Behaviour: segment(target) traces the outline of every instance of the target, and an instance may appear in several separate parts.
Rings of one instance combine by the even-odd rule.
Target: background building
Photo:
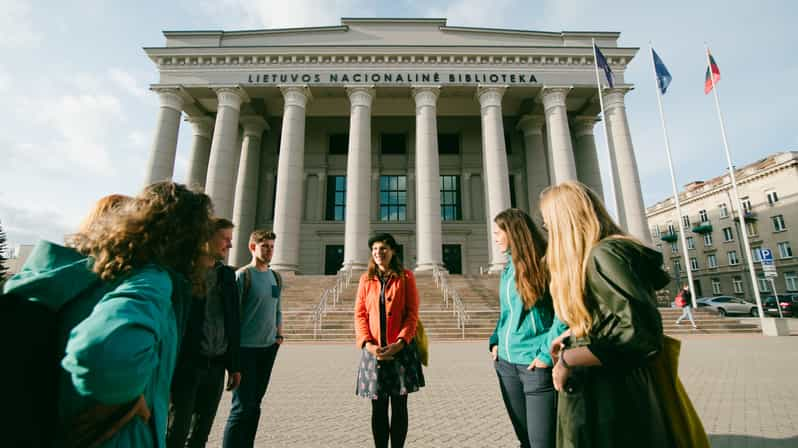
[[[687,280],[678,232],[686,233],[690,263],[695,283],[693,290],[700,296],[732,295],[752,300],[754,296],[745,258],[741,232],[747,232],[753,250],[760,291],[764,294],[772,293],[771,283],[762,275],[758,249],[771,248],[778,273],[775,283],[778,292],[798,292],[798,261],[793,254],[793,245],[798,239],[798,151],[777,153],[737,170],[736,175],[744,213],[741,221],[736,215],[732,202],[732,191],[729,174],[704,181],[691,182],[680,194],[683,217],[677,217],[672,197],[647,208],[652,239],[664,255],[666,267],[675,278],[669,289],[669,297],[674,297],[680,281],[683,285]]]
[[[230,263],[243,264],[250,258],[245,243],[253,227],[272,227],[278,236],[272,268],[315,275],[336,273],[341,267],[363,269],[370,258],[366,240],[374,232],[389,231],[397,236],[405,264],[421,272],[443,265],[453,273],[476,273],[483,267],[496,271],[504,265],[505,257],[492,242],[490,223],[498,212],[513,205],[536,214],[538,193],[549,184],[575,178],[604,193],[593,133],[599,111],[591,39],[597,40],[615,74],[615,86],[604,93],[611,147],[611,163],[621,224],[640,239],[649,240],[636,163],[623,99],[632,86],[624,82],[624,71],[638,49],[617,47],[619,32],[545,32],[448,26],[445,19],[343,19],[339,26],[251,31],[167,31],[165,47],[144,49],[159,71],[159,82],[151,86],[162,100],[145,182],[172,179],[178,131],[183,117],[193,125],[194,138],[187,181],[210,194],[218,214],[237,223]]]

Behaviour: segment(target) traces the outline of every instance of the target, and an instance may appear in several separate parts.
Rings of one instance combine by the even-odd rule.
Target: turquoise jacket
[[[500,300],[500,315],[495,329],[489,340],[489,349],[498,344],[498,358],[511,363],[529,365],[537,358],[551,366],[552,362],[549,352],[549,346],[552,340],[568,328],[555,317],[551,298],[547,291],[530,310],[526,310],[515,283],[515,269],[511,257],[501,275],[499,296]]]
[[[97,403],[118,404],[129,402],[143,394],[152,412],[156,438],[150,425],[137,416],[102,447],[152,447],[154,439],[159,447],[165,446],[165,438],[170,386],[177,355],[178,329],[171,298],[173,285],[168,272],[154,265],[147,265],[112,283],[102,283],[90,268],[91,260],[69,248],[41,241],[33,251],[21,271],[6,282],[4,289],[43,303],[54,310],[62,310],[58,331],[58,341],[65,350],[59,387],[58,403],[59,419],[62,424]]]

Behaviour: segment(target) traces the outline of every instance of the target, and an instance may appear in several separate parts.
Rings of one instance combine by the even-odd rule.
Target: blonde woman
[[[671,446],[661,408],[654,391],[652,376],[648,366],[650,358],[664,346],[661,318],[655,303],[655,291],[665,286],[670,278],[662,269],[662,256],[623,232],[612,220],[597,195],[579,182],[565,182],[546,189],[541,196],[541,213],[550,238],[546,258],[551,277],[550,288],[556,314],[571,329],[552,344],[555,363],[553,374],[554,387],[559,391],[557,426],[557,447],[630,447],[663,448]]]

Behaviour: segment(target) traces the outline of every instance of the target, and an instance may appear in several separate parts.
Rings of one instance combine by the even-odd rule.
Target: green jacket
[[[602,366],[574,368],[564,390],[559,393],[557,426],[557,448],[606,447],[630,447],[663,448],[671,446],[665,427],[665,421],[653,387],[653,381],[649,367],[649,358],[663,348],[663,332],[661,318],[656,306],[655,291],[665,286],[670,278],[662,269],[662,257],[660,253],[626,239],[608,238],[598,243],[591,251],[586,274],[586,293],[591,309],[593,324],[589,334],[580,338],[570,337],[566,344],[570,347],[587,346],[601,362]]]
[[[529,365],[536,357],[550,366],[552,362],[549,352],[549,345],[551,341],[568,328],[555,317],[551,298],[547,291],[531,309],[524,309],[524,305],[515,283],[515,268],[510,258],[501,275],[499,296],[500,302],[500,315],[493,333],[489,340],[489,349],[498,344],[498,357],[510,363]]]
[[[90,268],[91,260],[71,249],[47,242],[40,242],[34,249],[21,271],[6,282],[3,290],[41,302],[53,309],[61,311],[58,327],[58,342],[64,351],[57,403],[59,419],[62,424],[97,403],[114,405],[129,402],[143,394],[152,413],[156,438],[150,425],[137,418],[123,428],[102,447],[151,447],[155,439],[158,446],[164,446],[166,429],[170,385],[177,354],[178,328],[172,301],[173,281],[166,271],[154,265],[147,265],[110,284],[99,281]]]

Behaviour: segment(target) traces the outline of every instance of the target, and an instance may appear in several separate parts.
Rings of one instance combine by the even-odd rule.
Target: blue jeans
[[[271,347],[259,348],[251,348],[241,347],[240,352],[241,382],[239,386],[233,393],[231,411],[225,428],[223,446],[225,448],[240,448],[253,446],[261,412],[261,403],[266,393],[279,345],[274,343]]]
[[[167,443],[167,448],[205,447],[224,387],[225,367],[223,359],[210,360],[204,357],[204,364],[198,359],[184,360],[182,364],[178,364],[172,384]]]
[[[527,370],[527,365],[513,364],[500,359],[496,363],[496,369],[499,380],[503,400],[518,440],[523,448],[551,448],[555,447],[556,421],[556,392],[553,386],[552,373],[552,368],[537,368],[531,371]]]

